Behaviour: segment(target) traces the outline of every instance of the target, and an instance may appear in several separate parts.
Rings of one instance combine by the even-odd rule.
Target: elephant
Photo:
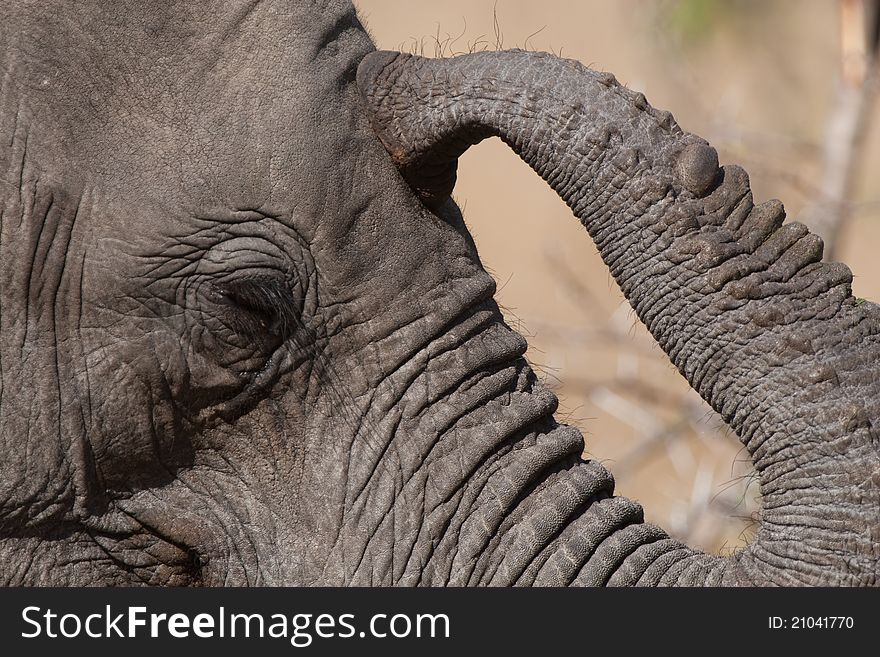
[[[133,2],[8,0],[0,6],[0,430],[0,578],[6,585],[308,586],[875,585],[880,567],[880,307],[852,296],[850,269],[823,260],[823,241],[786,216],[779,201],[755,203],[743,168],[719,164],[716,150],[607,74],[546,53],[508,50],[434,59],[376,49],[349,0],[242,0]],[[755,540],[734,555],[714,555],[689,547],[645,520],[640,504],[615,494],[613,476],[599,461],[583,458],[584,435],[554,418],[558,401],[525,360],[526,340],[506,324],[459,207],[452,199],[458,157],[471,145],[492,136],[501,138],[555,190],[582,223],[637,315],[688,382],[723,418],[744,444],[760,480],[762,512]]]

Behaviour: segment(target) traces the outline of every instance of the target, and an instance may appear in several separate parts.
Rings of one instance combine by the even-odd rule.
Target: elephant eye
[[[294,327],[297,314],[292,292],[285,282],[267,278],[249,278],[241,280],[218,283],[214,286],[217,300],[235,315],[235,325],[241,332],[261,335],[269,334],[283,339],[289,336]]]

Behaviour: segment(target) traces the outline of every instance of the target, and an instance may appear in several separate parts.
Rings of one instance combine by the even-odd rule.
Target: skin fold
[[[512,51],[430,60],[376,50],[348,1],[220,0],[211,3],[72,0],[50,8],[33,0],[11,0],[0,5],[0,555],[0,581],[8,585],[874,585],[880,562],[880,309],[852,298],[848,268],[821,261],[822,241],[785,219],[781,203],[754,204],[744,170],[719,164],[714,149],[607,75],[546,54]],[[469,146],[491,135],[502,138],[571,205],[637,313],[684,376],[736,432],[751,456],[762,487],[762,523],[753,543],[726,559],[692,550],[645,521],[639,504],[614,495],[614,477],[598,462],[582,460],[583,435],[553,419],[557,401],[524,360],[526,340],[506,325],[452,192],[457,158]]]

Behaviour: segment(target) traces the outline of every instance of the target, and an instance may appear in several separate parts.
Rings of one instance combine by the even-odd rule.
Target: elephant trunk
[[[618,571],[637,570],[621,581],[646,581],[647,570],[671,567],[665,581],[693,584],[705,581],[795,583],[875,583],[880,539],[880,308],[851,296],[851,272],[844,265],[822,262],[822,241],[798,223],[784,224],[784,209],[776,200],[754,206],[746,173],[735,165],[719,168],[716,151],[704,141],[681,130],[669,113],[652,109],[642,95],[625,89],[611,76],[546,54],[511,51],[433,60],[390,52],[371,53],[359,66],[358,83],[374,129],[412,187],[429,207],[440,207],[453,189],[457,156],[486,137],[499,136],[556,190],[589,232],[609,268],[638,315],[687,380],[733,428],[751,455],[762,489],[762,524],[749,549],[727,560],[673,550],[664,556],[634,547]]]

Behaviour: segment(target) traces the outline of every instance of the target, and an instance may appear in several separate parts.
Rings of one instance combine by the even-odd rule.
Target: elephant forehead
[[[346,0],[216,0],[205,2],[192,2],[188,0],[156,0],[149,2],[134,0],[71,0],[61,3],[47,3],[40,0],[6,0],[0,7],[4,59],[18,55],[29,61],[36,73],[57,72],[80,80],[98,75],[111,76],[114,70],[134,74],[158,70],[190,68],[194,64],[215,62],[231,51],[246,56],[247,51],[270,50],[284,59],[278,62],[278,70],[310,67],[319,50],[343,36],[350,28],[363,33],[351,3]]]
[[[58,175],[67,179],[73,166],[95,181],[124,180],[149,187],[154,182],[180,181],[188,190],[201,183],[229,191],[231,179],[252,185],[255,175],[270,184],[279,171],[289,172],[317,153],[331,152],[342,130],[327,130],[329,108],[355,107],[355,103],[339,97],[352,93],[340,80],[352,78],[358,59],[373,47],[348,2],[292,2],[287,0],[194,2],[164,0],[160,2],[82,0],[59,5],[17,0],[0,7],[3,79],[0,106],[3,133],[12,134],[26,124],[30,154],[43,169],[62,168]]]

